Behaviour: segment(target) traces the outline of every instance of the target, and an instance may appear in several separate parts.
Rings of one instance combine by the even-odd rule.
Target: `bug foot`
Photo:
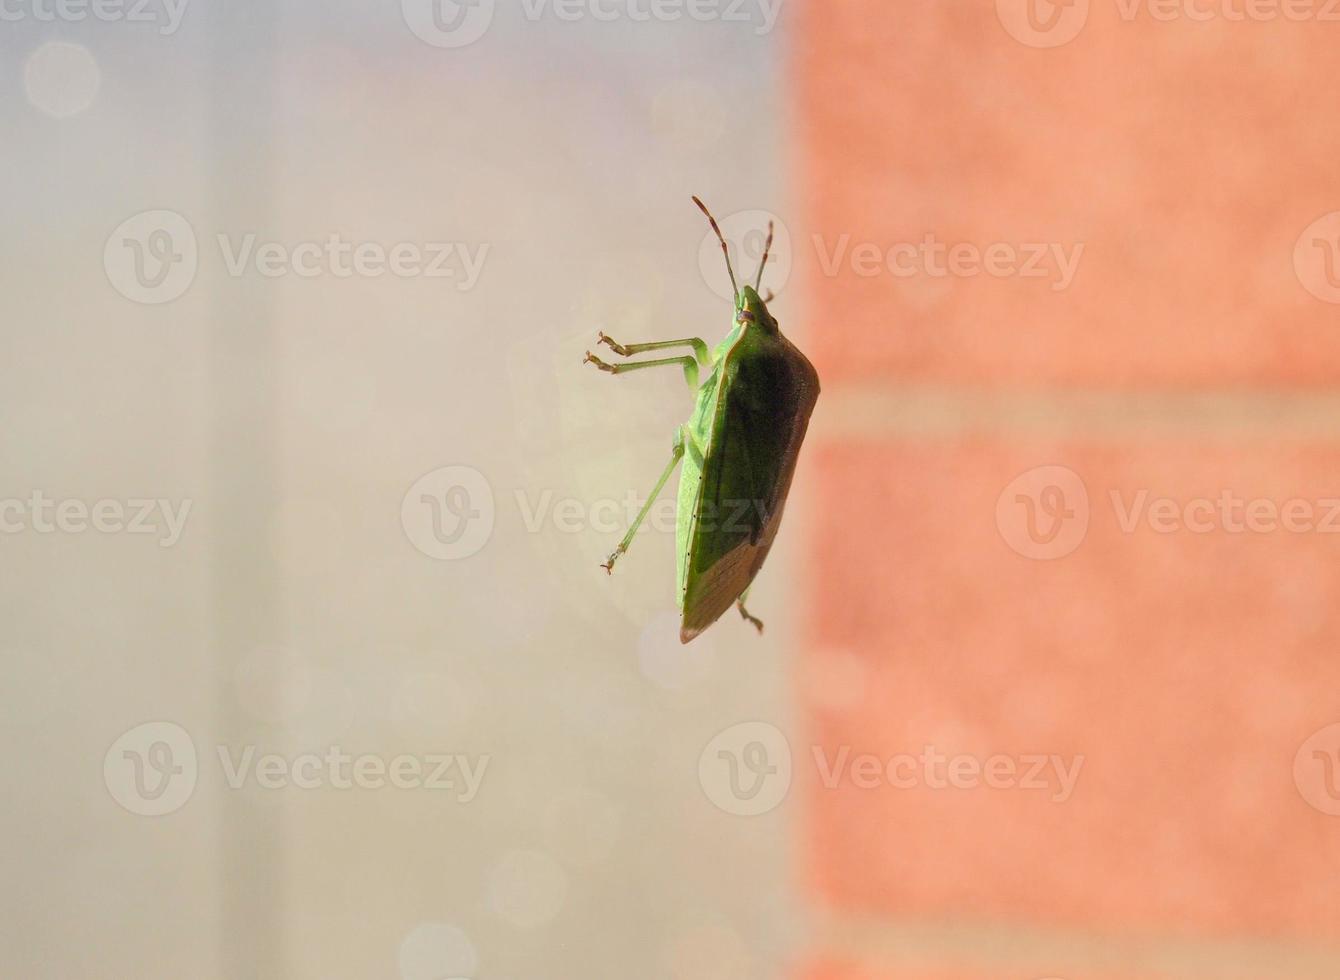
[[[602,331],[598,333],[597,342],[608,345],[615,353],[625,357],[631,356],[631,352],[625,347],[606,335]]]
[[[605,563],[600,566],[607,572],[607,575],[612,575],[612,570],[616,560],[620,557],[623,552],[622,548],[617,550],[611,554]]]
[[[615,374],[614,365],[608,365],[594,354],[587,350],[586,359],[583,360],[584,365],[594,365],[603,371],[610,371],[610,374]]]
[[[764,622],[749,613],[741,601],[737,606],[742,617],[756,628],[760,635],[764,632]]]
[[[583,364],[590,363],[594,364],[600,370],[612,373],[616,372],[614,366],[601,360],[589,351],[587,351],[584,359]]]

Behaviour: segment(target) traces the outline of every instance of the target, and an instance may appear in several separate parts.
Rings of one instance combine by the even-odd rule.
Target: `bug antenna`
[[[774,236],[774,222],[770,220],[768,226],[768,233],[756,279],[755,291],[758,291],[761,286],[762,275],[768,259]]]
[[[721,245],[730,277],[734,294],[737,299],[740,294],[731,263],[728,246],[721,232],[716,220],[702,201],[695,195],[692,199],[697,206],[707,218]]]

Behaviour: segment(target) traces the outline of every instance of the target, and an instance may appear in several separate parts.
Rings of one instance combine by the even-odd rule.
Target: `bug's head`
[[[770,313],[765,302],[754,287],[747,285],[737,294],[736,307],[736,322],[745,325],[746,329],[756,327],[770,334],[778,332],[778,323]]]
[[[755,283],[751,288],[747,283],[743,289],[738,286],[731,263],[729,247],[715,219],[700,199],[695,196],[692,200],[707,218],[720,243],[735,297],[736,322],[747,325],[753,324],[769,332],[777,332],[777,324],[768,311],[766,304],[757,291],[761,284],[762,276],[772,246],[774,230],[772,222],[769,222],[767,237]]]

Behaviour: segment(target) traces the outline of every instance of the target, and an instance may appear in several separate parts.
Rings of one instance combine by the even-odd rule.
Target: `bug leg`
[[[761,635],[764,630],[764,623],[759,619],[750,614],[745,605],[748,598],[749,589],[746,589],[736,601],[736,606],[742,617],[756,628]]]
[[[763,621],[750,614],[745,607],[743,599],[737,600],[736,605],[742,617],[755,627],[761,635],[764,630],[764,625]]]
[[[671,459],[660,476],[654,488],[618,546],[601,567],[610,575],[617,559],[627,552],[637,531],[685,453],[683,429],[677,429],[673,442]]]
[[[770,304],[775,297],[775,295],[772,289],[768,289],[762,299],[765,305]]]
[[[606,344],[617,354],[626,357],[641,353],[683,346],[691,347],[699,364],[705,366],[711,364],[711,357],[706,343],[698,338],[688,338],[664,341],[625,345],[619,343],[600,331],[597,342]]]
[[[608,364],[587,350],[583,363],[593,363],[598,369],[613,374],[619,374],[651,367],[677,365],[682,367],[686,381],[692,389],[696,390],[698,386],[698,362],[691,356],[674,357],[616,364]]]

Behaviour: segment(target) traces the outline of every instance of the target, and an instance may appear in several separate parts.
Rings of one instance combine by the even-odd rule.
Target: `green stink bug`
[[[690,420],[675,431],[671,459],[624,538],[603,566],[610,573],[616,560],[628,550],[635,533],[678,464],[682,463],[676,522],[678,605],[682,612],[680,640],[686,644],[712,625],[732,604],[761,632],[764,625],[744,607],[748,591],[769,552],[778,529],[804,436],[819,393],[818,375],[809,360],[783,335],[758,291],[773,239],[772,222],[754,286],[738,287],[726,242],[717,223],[701,200],[694,198],[720,242],[734,294],[734,319],[727,337],[711,352],[700,338],[622,345],[600,332],[598,339],[620,356],[688,346],[694,354],[610,365],[587,351],[585,361],[612,375],[657,366],[680,366],[697,398]],[[699,386],[699,367],[711,369]]]

